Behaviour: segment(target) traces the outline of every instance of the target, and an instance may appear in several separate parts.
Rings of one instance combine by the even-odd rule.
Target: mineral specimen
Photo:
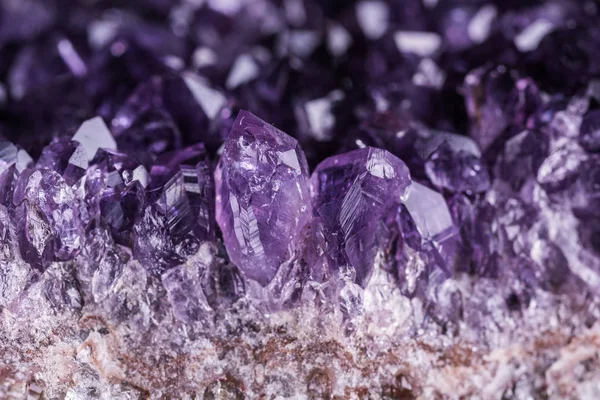
[[[600,83],[598,3],[588,0],[509,1],[363,0],[175,0],[116,1],[0,0],[0,398],[89,399],[173,398],[236,399],[454,399],[598,399],[600,332]]]

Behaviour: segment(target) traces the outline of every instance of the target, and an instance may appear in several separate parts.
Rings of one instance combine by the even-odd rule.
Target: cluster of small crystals
[[[341,2],[330,0],[127,1],[119,7],[109,1],[0,0],[0,310],[25,317],[41,312],[101,310],[104,318],[146,331],[169,313],[184,324],[205,323],[235,303],[246,301],[264,314],[300,307],[339,314],[350,336],[354,321],[373,303],[373,288],[383,285],[413,313],[416,327],[431,322],[452,336],[462,329],[493,325],[503,330],[501,318],[565,298],[586,302],[600,294],[600,56],[599,9],[594,1],[477,1],[463,2],[362,0]]]

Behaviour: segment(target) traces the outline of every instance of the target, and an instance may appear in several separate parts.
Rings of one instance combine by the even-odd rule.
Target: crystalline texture
[[[581,169],[581,174],[575,186],[575,193],[572,199],[572,205],[575,215],[584,220],[591,217],[600,218],[600,157],[595,156],[583,163]]]
[[[61,174],[68,184],[72,185],[83,177],[88,166],[88,157],[87,152],[83,146],[77,142],[66,138],[60,138],[55,140],[43,150],[41,155],[37,163],[37,168],[45,168],[53,170]]]
[[[150,195],[153,201],[147,208],[141,221],[135,228],[134,254],[142,260],[151,260],[157,265],[157,269],[175,266],[197,251],[201,243],[215,239],[214,203],[214,184],[205,148],[201,143],[161,156],[151,170],[152,184]]]
[[[225,146],[215,173],[215,179],[217,199],[216,219],[221,229],[230,259],[249,277],[265,286],[275,275],[280,265],[290,254],[290,250],[294,248],[296,236],[310,218],[310,207],[308,175],[308,167],[305,157],[296,140],[246,111],[240,111]]]
[[[175,124],[182,136],[183,141],[190,145],[202,140],[211,151],[215,151],[222,143],[223,139],[221,129],[221,111],[226,107],[227,99],[221,92],[211,87],[208,82],[191,72],[187,71],[180,74],[169,74],[161,76],[156,76],[137,87],[118,111],[111,122],[117,137],[135,134],[126,132],[147,119],[155,117],[159,113],[166,113]],[[168,133],[168,140],[176,144],[180,140],[177,133]]]
[[[504,66],[500,66],[493,68],[480,68],[468,74],[465,79],[465,95],[467,109],[472,123],[471,135],[484,153],[498,139],[507,127],[514,125],[523,127],[528,117],[536,111],[541,102],[539,90],[531,81],[524,79],[518,79],[518,74]]]
[[[116,142],[101,117],[95,117],[84,122],[76,132],[72,139],[80,143],[87,153],[88,161],[92,160],[100,148],[112,150],[116,150],[117,148]]]
[[[4,138],[0,135],[0,173],[6,171],[10,166],[15,165],[18,172],[21,172],[31,164],[33,160],[25,150],[20,149],[15,145],[9,141]]]
[[[404,207],[400,211],[399,223],[406,244],[423,254],[418,257],[424,265],[418,267],[423,269],[425,273],[418,274],[411,279],[421,279],[421,276],[437,284],[448,277],[454,272],[457,254],[458,232],[454,224],[448,207],[442,195],[423,185],[413,181],[408,189],[403,202]],[[401,279],[410,279],[410,269],[400,264],[399,274]],[[405,209],[407,215],[401,215]]]
[[[425,166],[427,175],[433,184],[440,188],[444,188],[454,192],[481,193],[489,189],[490,185],[490,180],[487,168],[483,161],[474,155],[461,150],[454,153],[447,143],[443,143],[430,157]]]
[[[325,159],[315,170],[311,178],[311,186],[315,216],[321,217],[331,248],[328,255],[332,260],[333,269],[349,265],[356,270],[355,282],[362,286],[366,285],[372,273],[375,257],[380,245],[377,236],[378,225],[382,220],[387,209],[398,204],[410,182],[410,175],[407,167],[401,160],[384,150],[367,147]]]
[[[23,259],[33,266],[44,269],[52,260],[69,260],[75,257],[80,250],[83,228],[79,215],[74,193],[59,174],[53,171],[27,169],[20,175],[16,185],[13,197],[13,202],[17,210],[20,246]]]

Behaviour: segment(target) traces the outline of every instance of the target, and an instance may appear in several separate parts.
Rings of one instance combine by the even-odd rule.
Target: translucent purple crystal
[[[21,149],[14,144],[4,138],[0,134],[0,173],[4,172],[10,167],[14,165],[18,172],[21,172],[31,164],[33,160],[25,150]]]
[[[581,174],[575,186],[575,193],[572,199],[573,212],[580,218],[600,217],[600,157],[593,157],[583,163],[581,170]]]
[[[240,111],[225,145],[215,172],[216,196],[216,219],[221,229],[229,257],[248,277],[265,285],[272,280],[283,261],[290,256],[290,252],[296,245],[296,237],[311,215],[308,166],[304,155],[297,141],[246,111]]]
[[[541,132],[526,130],[519,133],[507,140],[504,146],[504,151],[498,159],[497,167],[497,175],[501,178],[517,191],[529,180],[536,175],[539,168],[547,155],[547,142],[544,136]]]
[[[186,258],[196,253],[202,243],[215,241],[214,185],[210,166],[204,146],[200,144],[165,154],[158,158],[151,170],[152,188],[150,194],[151,203],[146,208],[140,221],[135,227],[134,253],[138,258],[146,261],[148,266],[158,270],[183,263]]]
[[[445,142],[433,152],[425,165],[426,171],[429,178],[433,184],[440,188],[444,188],[454,192],[481,193],[489,189],[490,185],[490,180],[486,166],[480,158],[463,150],[454,153],[448,144]]]
[[[213,151],[219,147],[224,139],[223,124],[221,113],[227,106],[227,99],[220,91],[212,87],[206,80],[189,71],[177,75],[171,74],[155,77],[137,87],[118,111],[111,122],[117,136],[135,135],[135,130],[129,133],[136,125],[143,124],[143,120],[155,118],[157,114],[166,114],[163,118],[168,123],[170,117],[183,137],[178,138],[179,132],[166,132],[167,146],[176,148],[180,139],[189,144],[202,141]]]
[[[122,1],[62,0],[0,0],[0,398],[194,398],[275,398],[599,398],[597,354],[600,313],[600,49],[599,8],[595,1],[283,0],[138,0]]]
[[[523,127],[529,116],[533,114],[541,104],[541,100],[539,91],[533,82],[519,78],[519,73],[504,66],[499,66],[491,69],[487,67],[478,69],[467,75],[465,79],[466,103],[468,112],[473,122],[471,135],[484,152],[498,139],[505,129],[512,125]]]
[[[20,175],[16,184],[13,196],[13,204],[17,208],[16,215],[20,222],[18,235],[23,259],[35,267],[45,269],[53,260],[71,260],[80,251],[83,226],[79,216],[75,195],[72,190],[58,173],[48,170],[27,169]]]
[[[83,177],[89,164],[87,152],[83,146],[77,142],[66,138],[58,138],[44,148],[37,163],[37,168],[44,168],[53,170],[62,175],[66,182],[70,185],[74,184]]]
[[[372,273],[376,254],[381,245],[377,238],[378,224],[382,221],[386,211],[399,203],[410,183],[410,174],[407,167],[401,160],[384,150],[367,147],[329,158],[317,166],[311,178],[311,186],[315,216],[320,217],[330,243],[328,254],[332,261],[331,265],[335,270],[345,266],[352,266],[356,272],[355,281],[363,287],[367,284]]]

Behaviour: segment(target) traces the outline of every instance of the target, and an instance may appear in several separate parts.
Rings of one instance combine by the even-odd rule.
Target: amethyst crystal
[[[158,113],[165,113],[172,119],[183,138],[178,138],[178,132],[166,132],[168,141],[166,145],[170,147],[177,147],[177,142],[183,140],[190,144],[202,141],[213,151],[217,149],[223,140],[223,128],[222,111],[226,108],[227,99],[220,91],[214,88],[205,80],[190,71],[186,71],[178,75],[172,74],[154,77],[136,88],[116,114],[112,121],[112,125],[118,138],[125,135],[136,135],[135,125],[141,124]]]
[[[44,269],[54,260],[59,260],[63,261],[73,259],[80,249],[83,227],[78,211],[75,194],[60,175],[54,171],[27,169],[20,175],[15,187],[13,198],[13,203],[16,208],[16,216],[19,221],[19,240],[23,259],[36,267]]]
[[[221,229],[230,259],[249,277],[264,285],[272,280],[281,264],[295,247],[298,234],[309,219],[311,212],[308,183],[308,167],[304,154],[296,140],[249,113],[242,111],[238,115],[222,153],[215,172],[216,194],[216,219]]]
[[[377,238],[378,226],[387,210],[399,203],[410,182],[410,175],[407,167],[401,160],[384,150],[367,147],[327,159],[317,166],[311,178],[311,185],[313,196],[313,207],[316,216],[321,218],[330,244],[328,254],[332,261],[331,265],[335,269],[351,265],[355,271],[355,281],[363,287],[367,284],[372,273],[376,254],[381,245]]]
[[[474,155],[461,150],[454,153],[446,141],[432,153],[425,165],[427,174],[431,182],[437,187],[447,189],[452,192],[482,193],[489,189],[490,185],[490,181],[486,166],[482,160]]]
[[[70,185],[74,184],[83,177],[89,164],[87,152],[82,144],[67,138],[57,138],[43,150],[37,163],[37,168],[44,168],[53,170],[62,175],[66,182]]]
[[[0,398],[112,398],[412,398],[598,399],[600,312],[600,49],[599,8],[595,1],[281,0],[132,0],[128,1],[0,0]]]
[[[194,254],[203,242],[211,242],[215,239],[214,202],[214,187],[212,175],[203,144],[199,144],[173,152],[165,154],[158,158],[151,170],[152,189],[150,195],[154,200],[144,211],[141,221],[135,226],[134,253],[138,258],[145,261],[149,269],[157,270],[183,263],[186,258]]]
[[[399,286],[402,293],[407,296],[418,296],[426,298],[431,290],[435,290],[438,285],[453,274],[458,260],[457,255],[458,238],[456,229],[446,202],[440,194],[416,182],[412,182],[404,196],[402,205],[394,209],[391,218],[387,221],[390,232],[388,245],[391,251],[390,260],[387,267],[391,269],[397,274]]]
[[[502,65],[494,68],[482,68],[472,72],[465,77],[465,86],[467,109],[472,120],[472,135],[483,151],[487,151],[490,146],[498,139],[505,129],[512,125],[523,127],[529,116],[535,112],[541,103],[539,90],[533,83],[527,80],[520,79],[517,71],[511,70]]]
[[[2,173],[14,165],[17,171],[21,172],[31,164],[33,160],[29,154],[24,150],[19,148],[9,141],[0,136],[0,173]]]

